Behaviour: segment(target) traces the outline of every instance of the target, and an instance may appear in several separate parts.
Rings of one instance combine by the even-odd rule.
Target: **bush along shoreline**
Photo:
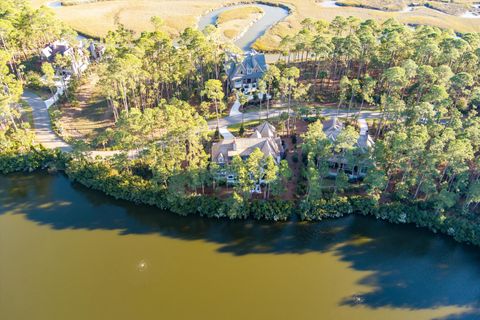
[[[303,221],[320,221],[324,219],[337,218],[352,214],[370,216],[396,224],[414,224],[418,227],[427,228],[435,233],[439,232],[451,236],[457,241],[480,246],[480,225],[465,217],[436,213],[431,204],[421,201],[404,203],[396,202],[379,204],[376,200],[368,196],[334,197],[330,199],[322,199],[314,201],[272,200],[254,200],[244,203],[235,202],[232,198],[224,199],[208,195],[182,197],[175,193],[157,187],[143,179],[119,172],[109,173],[101,165],[96,167],[80,166],[69,166],[66,171],[69,178],[90,188],[98,190],[116,198],[131,201],[140,204],[154,205],[163,210],[168,210],[181,215],[198,215],[202,217],[217,218],[242,219],[252,218],[257,220],[286,221],[296,214]],[[99,176],[95,174],[99,169],[104,173]]]
[[[117,170],[100,161],[71,158],[60,152],[45,150],[36,150],[18,157],[0,156],[0,173],[5,174],[15,172],[30,172],[41,169],[49,169],[49,171],[64,170],[70,180],[118,199],[130,201],[138,204],[154,206],[183,216],[194,215],[211,218],[250,219],[273,221],[289,221],[296,215],[301,221],[312,222],[355,214],[370,216],[396,224],[411,224],[450,236],[457,241],[480,246],[480,225],[477,218],[466,215],[458,215],[436,212],[432,203],[417,201],[380,203],[370,196],[334,196],[330,198],[310,201],[304,199],[299,201],[289,200],[262,200],[240,201],[234,197],[223,199],[210,195],[183,195],[175,190],[169,190],[139,176],[131,174],[124,170]]]
[[[6,152],[0,153],[0,174],[7,174],[15,172],[31,172],[43,169],[48,169],[49,171],[64,170],[66,164],[70,158],[69,154],[64,153],[59,150],[48,150],[41,147],[31,147],[19,153],[15,152]]]
[[[100,191],[114,198],[133,202],[137,204],[154,206],[183,216],[194,215],[211,218],[248,219],[275,221],[289,221],[296,215],[302,221],[312,222],[358,214],[365,216],[370,216],[396,224],[411,224],[450,236],[459,242],[480,246],[480,226],[473,217],[436,212],[433,208],[433,204],[423,201],[398,202],[380,203],[370,196],[334,196],[330,198],[311,201],[305,200],[263,200],[239,201],[233,197],[224,199],[211,195],[186,195],[158,186],[150,180],[147,180],[123,170],[119,171],[109,167],[101,161],[72,158],[60,152],[42,149],[36,149],[20,156],[4,155],[0,156],[0,173],[27,172],[44,169],[51,171],[63,170],[71,181],[77,182],[88,188]]]

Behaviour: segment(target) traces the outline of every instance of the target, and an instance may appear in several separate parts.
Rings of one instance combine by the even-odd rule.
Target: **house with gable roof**
[[[266,62],[265,55],[252,50],[242,55],[233,54],[229,54],[224,67],[227,75],[228,87],[232,90],[238,90],[247,94],[257,89],[259,79],[262,78],[268,67]]]
[[[371,136],[369,135],[368,126],[365,119],[359,119],[358,123],[360,130],[359,138],[357,139],[356,148],[352,159],[347,158],[336,152],[328,161],[329,167],[333,169],[329,173],[330,176],[336,176],[338,169],[344,170],[349,176],[352,179],[362,178],[366,176],[368,165],[367,161],[362,156],[366,154],[374,146],[374,142]],[[336,117],[333,117],[323,123],[323,130],[328,139],[334,144],[338,136],[345,127],[344,123]]]
[[[83,42],[80,42],[80,46],[76,47],[71,46],[68,41],[62,40],[58,40],[54,42],[49,44],[41,50],[41,57],[43,61],[47,61],[51,63],[55,62],[56,55],[61,55],[67,57],[69,61],[69,65],[62,68],[56,70],[58,74],[64,76],[64,77],[72,75],[79,75],[87,69],[89,62],[88,56],[84,54],[83,47]]]
[[[277,135],[275,127],[266,121],[256,127],[250,137],[242,138],[226,139],[212,145],[211,160],[222,166],[231,162],[233,158],[237,155],[246,160],[252,152],[257,148],[267,157],[272,156],[275,161],[279,163],[284,153],[284,149],[282,143],[281,138]]]

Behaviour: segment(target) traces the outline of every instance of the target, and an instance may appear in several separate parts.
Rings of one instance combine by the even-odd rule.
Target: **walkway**
[[[73,148],[59,137],[56,134],[53,130],[51,126],[51,121],[47,106],[43,100],[38,96],[31,91],[25,90],[21,98],[26,101],[32,108],[33,122],[33,128],[35,132],[36,138],[36,142],[43,145],[46,149],[54,149],[58,148],[65,152],[69,152],[73,150]]]
[[[221,134],[223,138],[227,140],[229,139],[233,139],[235,138],[231,132],[230,132],[226,126],[222,127],[220,127],[219,130],[220,136]]]
[[[229,114],[229,116],[233,116],[240,115],[243,113],[239,111],[239,109],[241,105],[238,99],[238,97],[233,104]]]

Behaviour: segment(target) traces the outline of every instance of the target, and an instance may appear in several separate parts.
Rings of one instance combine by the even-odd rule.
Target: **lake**
[[[480,253],[478,248],[456,243],[448,238],[410,226],[388,224],[371,218],[354,216],[317,223],[270,223],[254,221],[230,221],[176,216],[151,207],[135,205],[114,199],[71,182],[62,174],[35,173],[0,176],[0,319],[10,320],[143,319],[276,319],[333,319],[337,320],[414,319],[480,319]]]

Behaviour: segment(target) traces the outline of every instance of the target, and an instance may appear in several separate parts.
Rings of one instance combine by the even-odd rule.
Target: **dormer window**
[[[247,73],[248,75],[252,73],[253,71],[253,69],[251,68],[247,68]]]

